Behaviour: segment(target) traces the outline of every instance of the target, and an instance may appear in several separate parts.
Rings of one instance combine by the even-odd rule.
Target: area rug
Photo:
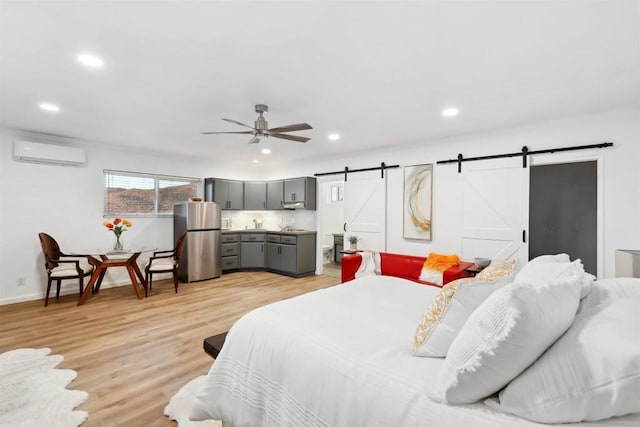
[[[190,381],[181,388],[170,400],[163,413],[170,418],[177,421],[179,427],[222,427],[222,422],[209,420],[203,421],[190,421],[188,417],[189,410],[196,394],[204,382],[206,377],[202,375]]]
[[[0,354],[0,426],[42,426],[77,427],[87,419],[87,412],[72,410],[88,398],[88,393],[77,390],[67,390],[66,387],[78,376],[75,371],[68,369],[54,369],[63,359],[62,355],[49,355],[52,349],[46,348],[35,349],[23,348]]]

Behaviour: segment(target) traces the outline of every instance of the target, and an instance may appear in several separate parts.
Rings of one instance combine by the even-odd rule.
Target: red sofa
[[[382,275],[393,276],[432,286],[442,286],[437,284],[420,280],[421,270],[427,257],[422,257],[380,252],[380,267]],[[359,268],[362,260],[361,254],[347,254],[342,257],[342,283],[355,279],[355,275]],[[443,272],[443,285],[457,279],[471,276],[465,271],[474,264],[470,262],[462,262],[458,265],[450,268]]]

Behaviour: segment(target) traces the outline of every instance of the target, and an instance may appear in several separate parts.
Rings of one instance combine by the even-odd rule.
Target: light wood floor
[[[91,295],[84,306],[77,307],[77,295],[62,296],[57,302],[54,297],[47,308],[43,307],[43,300],[0,306],[0,352],[18,348],[52,348],[52,354],[62,354],[65,360],[57,367],[77,370],[78,376],[68,388],[88,391],[89,399],[77,408],[89,412],[88,420],[82,426],[176,426],[163,415],[163,410],[169,399],[181,386],[198,375],[206,374],[213,361],[202,349],[202,339],[228,330],[237,319],[252,309],[266,304],[339,283],[339,279],[323,275],[296,279],[264,272],[252,273],[225,274],[219,279],[180,285],[177,296],[170,281],[158,281],[145,300],[138,300],[131,286],[102,289],[99,295]]]

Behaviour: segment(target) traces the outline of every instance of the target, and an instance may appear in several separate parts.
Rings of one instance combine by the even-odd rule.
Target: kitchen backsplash
[[[230,211],[224,210],[222,213],[222,229],[252,229],[256,228],[254,219],[258,219],[263,222],[261,228],[271,230],[278,230],[280,224],[286,224],[288,227],[309,230],[317,230],[316,212],[307,210],[263,211]]]

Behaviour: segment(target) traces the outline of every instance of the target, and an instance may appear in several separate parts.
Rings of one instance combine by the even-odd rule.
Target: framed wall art
[[[403,238],[409,239],[432,240],[432,202],[433,164],[422,164],[424,165],[404,166],[403,229]]]

